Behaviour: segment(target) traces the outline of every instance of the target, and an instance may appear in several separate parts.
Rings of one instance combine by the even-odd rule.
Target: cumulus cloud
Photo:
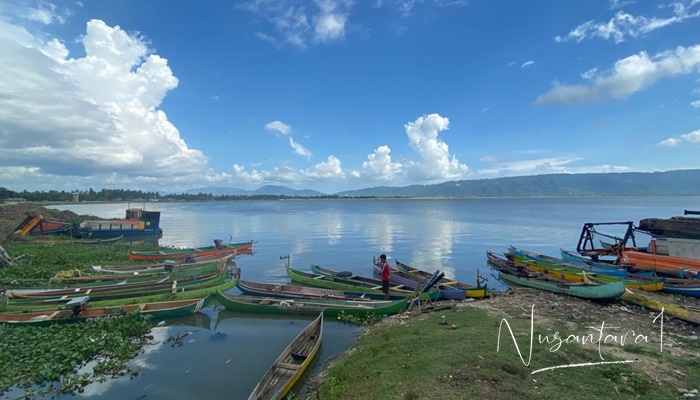
[[[368,177],[383,181],[387,181],[392,180],[401,175],[403,172],[404,165],[400,163],[392,162],[391,154],[391,150],[388,145],[383,145],[375,149],[373,153],[372,153],[367,156],[367,160],[363,162],[362,167],[365,173]]]
[[[688,133],[681,135],[677,137],[667,139],[658,143],[657,142],[657,146],[664,147],[678,147],[681,143],[685,142],[690,143],[700,143],[700,129]]]
[[[521,68],[525,68],[533,65],[536,63],[532,60],[531,60],[524,62],[521,66]]]
[[[695,100],[697,101],[693,101],[689,104],[693,107],[696,108],[700,108],[700,100]]]
[[[238,6],[248,11],[270,24],[273,32],[256,32],[256,38],[279,45],[288,44],[300,48],[307,48],[310,44],[329,43],[344,39],[347,21],[353,5],[353,0],[315,0],[311,3],[300,0],[281,1],[273,0],[254,0],[243,3]]]
[[[291,126],[284,123],[278,120],[265,124],[265,129],[269,131],[277,132],[283,135],[288,135],[291,131]]]
[[[331,154],[326,160],[306,169],[295,169],[288,166],[280,166],[267,171],[259,171],[255,169],[249,172],[242,165],[234,164],[232,168],[236,177],[245,182],[262,183],[295,183],[307,181],[317,181],[322,180],[345,179],[345,174],[342,167],[341,160]]]
[[[438,137],[439,133],[448,129],[450,120],[435,113],[426,116],[422,116],[404,126],[411,148],[416,151],[420,158],[420,160],[411,171],[415,176],[429,180],[436,179],[459,179],[464,177],[468,170],[468,168],[465,164],[461,164],[455,156],[450,154],[448,145]]]
[[[683,22],[700,16],[700,11],[692,11],[695,5],[700,3],[695,0],[673,2],[668,6],[660,9],[672,8],[672,15],[664,17],[652,17],[636,16],[623,11],[619,11],[607,21],[601,22],[590,20],[583,23],[573,29],[566,35],[558,35],[553,38],[557,42],[564,42],[571,41],[580,42],[587,39],[599,38],[617,43],[624,42],[627,37],[638,38],[658,29]],[[620,8],[630,2],[618,1],[612,1],[611,8]]]
[[[289,137],[289,143],[295,153],[302,156],[307,157],[305,158],[310,159],[312,156],[311,152],[303,146],[295,141],[292,137]]]
[[[550,91],[538,97],[534,103],[541,105],[564,104],[572,104],[603,101],[610,99],[623,99],[635,93],[646,89],[661,79],[672,76],[697,72],[700,65],[700,44],[688,47],[679,46],[674,50],[662,52],[651,57],[644,51],[617,61],[611,70],[602,72],[592,69],[583,74],[588,83],[582,84],[569,85],[556,82]]]
[[[167,93],[177,87],[178,81],[169,67],[166,59],[149,51],[144,39],[127,33],[117,26],[111,27],[99,20],[89,20],[81,42],[85,50],[85,57],[71,59],[65,45],[58,39],[45,40],[29,33],[25,28],[0,20],[0,52],[6,56],[0,66],[3,83],[0,87],[0,167],[26,167],[37,173],[49,176],[79,176],[115,174],[123,178],[184,176],[206,171],[207,158],[198,150],[189,148],[164,112],[158,108]]]
[[[518,176],[538,174],[565,173],[597,173],[628,172],[632,170],[628,166],[608,165],[576,166],[571,164],[584,159],[580,157],[566,156],[564,157],[551,157],[512,161],[496,162],[494,159],[494,165],[490,168],[474,171],[472,177],[489,178],[511,176]]]

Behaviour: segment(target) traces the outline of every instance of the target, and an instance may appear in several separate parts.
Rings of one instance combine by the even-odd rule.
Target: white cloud
[[[277,132],[283,135],[288,135],[291,131],[291,126],[284,123],[278,120],[267,123],[264,128],[269,131],[272,131]]]
[[[628,172],[632,169],[626,166],[610,165],[574,166],[573,163],[583,160],[583,158],[566,156],[567,157],[555,157],[513,161],[503,162],[496,162],[493,167],[473,172],[472,176],[480,178],[490,178],[512,176],[517,176],[558,173],[597,173]]]
[[[678,147],[681,143],[685,142],[692,143],[700,143],[700,129],[688,133],[680,135],[679,137],[667,139],[661,142],[657,143],[657,146],[666,147]]]
[[[508,67],[511,67],[516,64],[516,61],[511,61],[508,65]]]
[[[350,0],[316,0],[309,2],[298,0],[281,1],[275,0],[253,0],[241,4],[240,7],[251,12],[271,25],[275,33],[258,32],[254,35],[262,40],[278,45],[287,44],[300,48],[307,48],[310,44],[329,43],[344,39],[348,17],[354,2]]]
[[[697,72],[700,65],[700,44],[688,47],[679,46],[674,51],[666,51],[651,57],[644,51],[617,61],[611,71],[599,72],[590,70],[585,73],[589,82],[586,84],[568,85],[555,82],[553,88],[548,92],[538,97],[534,103],[541,105],[584,103],[602,101],[610,99],[623,99],[639,91],[645,90],[661,79],[672,76]]]
[[[431,114],[426,116],[422,116],[412,122],[405,124],[405,130],[408,137],[410,146],[418,153],[420,160],[411,170],[411,174],[417,177],[430,180],[451,179],[459,179],[465,176],[468,168],[465,164],[461,164],[454,155],[450,155],[448,145],[437,137],[440,131],[448,130],[449,124],[449,119],[436,114]]]
[[[689,104],[693,107],[696,108],[700,108],[700,100],[695,100],[697,101],[693,101]]]
[[[525,68],[533,65],[536,63],[532,60],[531,60],[524,62],[521,66],[521,68]]]
[[[391,0],[387,1],[381,0],[376,0],[373,5],[374,7],[379,8],[386,6],[397,9],[404,17],[408,17],[416,6],[423,4],[425,4],[442,8],[469,4],[469,0]]]
[[[262,171],[254,170],[247,172],[244,167],[237,164],[233,165],[234,176],[245,183],[300,183],[312,181],[332,180],[345,179],[345,174],[342,168],[342,163],[337,157],[330,155],[327,160],[319,163],[308,169],[296,169],[286,166],[276,167],[268,171]]]
[[[289,143],[295,153],[302,156],[307,157],[305,158],[310,159],[312,156],[311,152],[303,146],[295,141],[292,137],[289,137]]]
[[[388,145],[383,145],[375,149],[373,153],[372,153],[367,156],[367,160],[363,162],[362,167],[367,176],[382,181],[387,181],[395,179],[402,174],[404,166],[400,163],[392,162],[391,156],[390,154],[391,150]]]
[[[87,22],[85,35],[81,39],[86,55],[81,58],[68,58],[69,52],[59,39],[46,40],[33,36],[25,28],[0,20],[0,52],[6,56],[0,66],[3,83],[0,87],[0,167],[23,167],[48,177],[74,177],[113,174],[132,180],[138,177],[162,177],[183,176],[206,171],[207,158],[198,150],[189,148],[162,110],[158,109],[165,95],[179,84],[164,58],[149,52],[143,38],[130,35],[118,27],[110,27],[98,19]]]
[[[488,155],[490,156],[484,156],[480,158],[480,161],[483,162],[493,163],[497,161],[496,157],[492,155]]]
[[[586,39],[596,38],[600,38],[618,43],[624,42],[626,37],[639,38],[655,30],[685,21],[689,19],[700,17],[700,11],[691,12],[691,8],[700,2],[694,0],[689,1],[671,3],[670,7],[660,7],[663,8],[673,8],[673,14],[664,18],[637,16],[619,10],[612,18],[605,22],[596,22],[592,20],[585,22],[573,29],[567,34],[563,36],[559,35],[554,38],[555,41],[560,42],[573,41],[580,42]],[[622,7],[630,2],[612,1],[611,6],[614,4]]]
[[[610,8],[613,9],[620,9],[628,5],[635,3],[635,1],[629,0],[610,0]]]
[[[658,143],[657,142],[657,146],[664,147],[677,147],[679,142],[679,140],[674,138],[671,138],[667,139]]]

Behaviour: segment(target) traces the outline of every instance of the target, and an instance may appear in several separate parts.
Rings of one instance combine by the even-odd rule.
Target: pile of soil
[[[22,222],[28,217],[32,217],[38,214],[42,214],[46,219],[61,222],[74,222],[78,219],[78,215],[70,211],[62,211],[50,209],[34,204],[25,203],[19,204],[0,204],[0,241],[6,240],[12,236]]]

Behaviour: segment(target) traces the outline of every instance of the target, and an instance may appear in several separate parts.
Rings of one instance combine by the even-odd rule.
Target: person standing
[[[390,278],[390,267],[386,259],[386,254],[381,254],[379,258],[380,260],[381,270],[382,290],[385,295],[385,300],[390,300],[389,284]]]

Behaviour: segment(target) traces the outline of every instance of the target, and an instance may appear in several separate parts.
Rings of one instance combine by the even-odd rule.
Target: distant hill
[[[197,194],[202,193],[207,194],[211,194],[215,196],[222,196],[224,195],[237,196],[268,195],[277,196],[299,196],[303,197],[324,196],[325,194],[314,190],[306,189],[300,190],[288,188],[283,186],[267,185],[254,190],[248,190],[232,187],[207,187],[187,190],[185,193],[190,194]]]
[[[251,194],[260,195],[292,196],[301,196],[305,197],[320,196],[324,196],[325,194],[320,192],[308,189],[298,190],[276,185],[268,185],[259,188],[256,190],[251,192]]]
[[[430,185],[414,185],[402,187],[389,187],[385,186],[339,192],[337,196],[416,197],[566,197],[589,196],[629,196],[662,195],[700,195],[700,169],[647,173],[604,173],[582,174],[556,174],[473,180],[462,180]]]

